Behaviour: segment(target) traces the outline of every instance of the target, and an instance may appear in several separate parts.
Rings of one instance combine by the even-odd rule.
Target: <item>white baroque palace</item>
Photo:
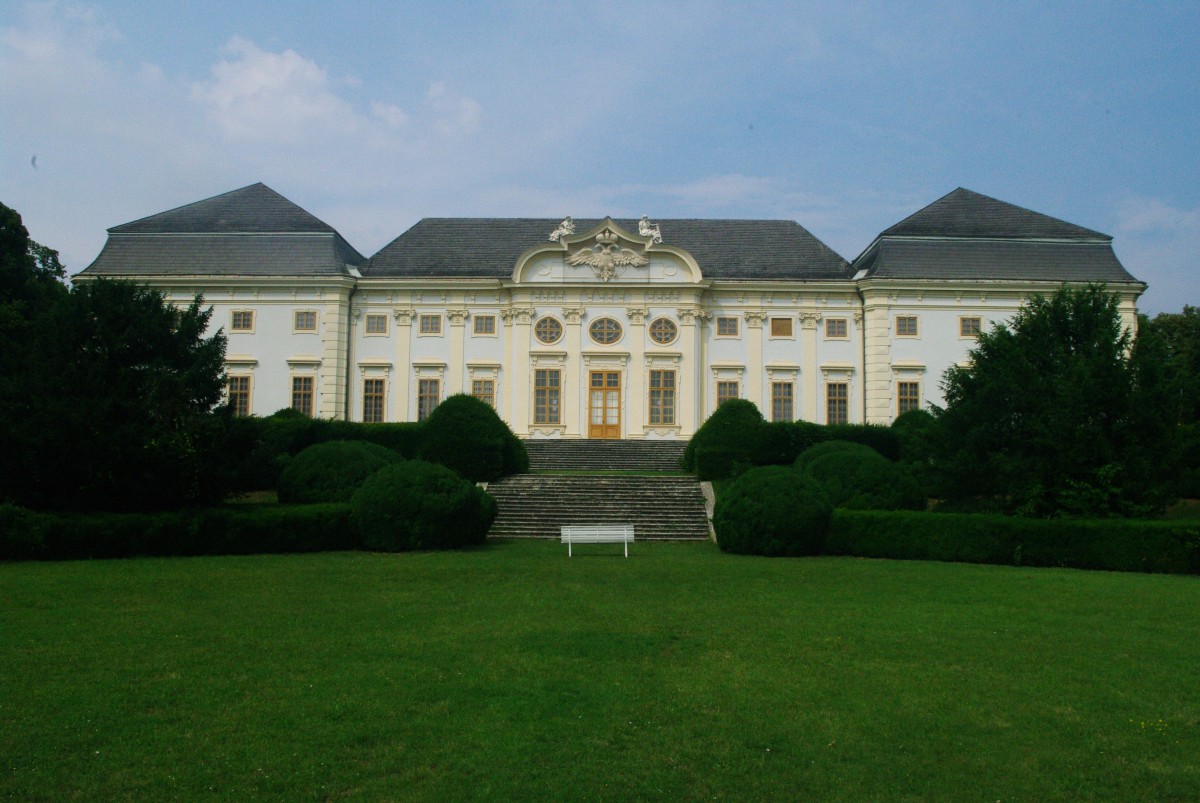
[[[959,188],[881,233],[850,263],[791,220],[424,219],[367,260],[328,225],[260,183],[110,229],[104,250],[75,280],[109,276],[144,282],[180,305],[200,293],[214,309],[211,327],[226,333],[229,402],[239,414],[265,415],[290,406],[311,415],[365,421],[420,421],[448,394],[469,393],[484,399],[522,436],[569,438],[687,438],[725,398],[749,398],[772,420],[888,423],[901,412],[941,401],[940,378],[947,367],[965,360],[978,332],[1010,318],[1031,293],[1051,293],[1063,284],[1103,282],[1117,295],[1128,328],[1136,326],[1136,300],[1146,287],[1123,268],[1103,234]]]

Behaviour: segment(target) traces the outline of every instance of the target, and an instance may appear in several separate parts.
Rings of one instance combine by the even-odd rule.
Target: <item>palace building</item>
[[[263,416],[289,406],[310,415],[372,422],[421,420],[449,394],[468,393],[488,401],[519,436],[541,438],[688,438],[725,398],[749,398],[769,420],[890,423],[900,412],[941,402],[940,379],[947,367],[964,362],[978,332],[1011,318],[1026,298],[1069,284],[1103,282],[1117,295],[1125,324],[1136,327],[1136,300],[1146,288],[1118,262],[1109,236],[960,188],[881,233],[850,263],[795,222],[781,220],[424,218],[368,260],[327,224],[260,183],[109,229],[106,247],[76,281],[113,276],[145,283],[182,305],[201,293],[214,310],[211,326],[227,333],[228,396],[236,412]]]

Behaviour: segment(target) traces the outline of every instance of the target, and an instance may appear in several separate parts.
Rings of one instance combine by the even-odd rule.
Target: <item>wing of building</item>
[[[239,413],[265,415],[290,406],[311,415],[369,421],[420,421],[448,394],[469,393],[489,401],[518,434],[529,437],[598,438],[687,438],[725,398],[749,398],[772,420],[888,423],[901,412],[941,401],[939,382],[944,369],[965,359],[978,331],[1009,319],[1031,294],[1052,292],[1064,283],[1104,282],[1117,295],[1128,327],[1136,325],[1136,300],[1145,287],[1118,262],[1108,236],[960,188],[884,231],[850,264],[796,222],[778,220],[457,218],[425,218],[367,260],[328,225],[261,183],[109,229],[105,249],[75,280],[114,276],[143,282],[183,304],[199,293],[215,308],[212,325],[228,333],[229,401]]]

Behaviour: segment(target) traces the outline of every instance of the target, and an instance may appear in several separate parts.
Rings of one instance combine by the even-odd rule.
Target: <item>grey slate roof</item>
[[[884,231],[881,236],[975,237],[1017,239],[1112,239],[1107,235],[968,190],[960,187]]]
[[[316,232],[335,233],[333,228],[262,183],[257,183],[246,187],[111,228],[109,233],[173,233]]]
[[[348,275],[346,265],[360,266],[366,261],[336,230],[266,186],[260,183],[109,229],[109,237],[97,259],[80,273],[85,276],[100,275],[139,276],[161,275],[288,276]]]
[[[853,271],[867,278],[1132,283],[1139,281],[1126,271],[1114,253],[1110,236],[961,188],[957,189],[881,233],[866,251],[853,261]]]
[[[706,278],[733,280],[847,280],[849,263],[797,223],[782,220],[658,219],[664,245],[675,246],[693,254]],[[548,243],[548,235],[559,225],[560,219],[538,218],[425,218],[372,256],[362,274],[369,277],[415,277],[510,278],[519,256],[531,247]],[[603,223],[601,219],[575,220],[577,233],[583,233]],[[622,219],[613,221],[628,232],[638,231],[638,221]]]

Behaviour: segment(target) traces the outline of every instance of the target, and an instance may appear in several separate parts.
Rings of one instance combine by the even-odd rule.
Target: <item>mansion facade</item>
[[[328,225],[260,183],[109,229],[105,249],[75,280],[114,276],[147,284],[182,306],[199,293],[214,309],[210,330],[225,329],[229,402],[238,414],[266,415],[288,406],[314,416],[372,422],[421,420],[449,394],[468,393],[483,399],[522,437],[599,438],[687,438],[728,397],[752,400],[769,420],[806,420],[822,423],[889,423],[900,413],[942,401],[939,382],[947,367],[965,361],[979,331],[1009,319],[1032,293],[1050,294],[1063,284],[1102,282],[1117,296],[1126,326],[1136,327],[1136,300],[1146,287],[1127,272],[1115,256],[1109,236],[959,188],[881,233],[850,263],[795,222],[778,220],[449,218],[423,219],[368,260]]]

